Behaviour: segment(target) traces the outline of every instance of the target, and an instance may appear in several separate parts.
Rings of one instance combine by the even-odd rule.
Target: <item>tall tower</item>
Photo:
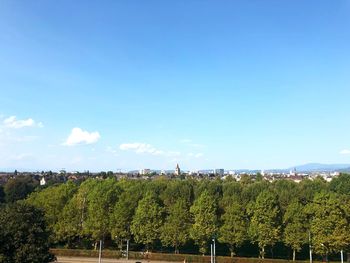
[[[178,163],[175,170],[175,175],[177,176],[181,175],[181,171]]]

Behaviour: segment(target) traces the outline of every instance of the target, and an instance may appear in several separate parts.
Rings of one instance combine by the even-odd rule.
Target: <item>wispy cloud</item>
[[[204,154],[202,153],[188,153],[187,155],[190,157],[199,158],[204,156]]]
[[[109,145],[106,149],[106,152],[113,154],[114,156],[118,156],[118,151],[112,147],[110,146]]]
[[[345,149],[341,151],[340,150],[340,154],[350,154],[350,150],[349,149]]]
[[[145,153],[155,155],[160,155],[164,154],[164,151],[157,149],[150,144],[143,143],[139,143],[135,142],[137,143],[127,143],[121,144],[119,148],[122,150],[126,151],[130,150],[135,152],[139,154]]]
[[[119,146],[119,149],[125,151],[132,151],[138,154],[148,154],[158,156],[174,157],[182,155],[181,154],[181,153],[177,151],[168,151],[159,149],[150,144],[146,143],[142,143],[136,142],[134,143],[124,143]]]
[[[10,160],[18,161],[27,160],[25,159],[30,159],[34,156],[32,154],[22,153],[20,154],[10,156]]]
[[[94,131],[96,132],[91,132],[85,131],[80,128],[73,128],[70,134],[66,140],[63,144],[63,145],[68,146],[72,146],[84,144],[92,144],[97,142],[101,137],[99,133],[100,132]]]
[[[17,129],[28,127],[37,127],[41,128],[43,127],[43,123],[41,122],[37,122],[35,121],[31,118],[20,120],[15,116],[10,116],[3,121],[3,125],[8,128],[12,128]]]
[[[197,148],[201,148],[205,147],[205,145],[197,143],[194,143],[193,140],[189,139],[182,139],[181,138],[180,143],[187,145],[186,146]]]

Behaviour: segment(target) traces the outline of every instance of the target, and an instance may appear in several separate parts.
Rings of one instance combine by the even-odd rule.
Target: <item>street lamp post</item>
[[[341,250],[341,263],[344,263],[343,250]]]
[[[215,238],[212,239],[213,243],[213,263],[216,263],[216,249],[215,242]]]
[[[129,239],[125,240],[127,241],[127,246],[126,255],[126,259],[129,260]]]
[[[101,261],[102,259],[102,240],[100,240],[99,253],[99,263],[103,262]]]

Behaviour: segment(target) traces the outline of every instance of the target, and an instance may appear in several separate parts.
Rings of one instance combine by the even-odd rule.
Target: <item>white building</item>
[[[139,172],[140,175],[146,175],[151,173],[151,170],[149,169],[141,169]]]
[[[43,186],[47,185],[46,184],[46,181],[44,177],[42,177],[40,181],[40,185]]]
[[[178,163],[175,170],[175,175],[177,176],[181,175],[181,171]]]

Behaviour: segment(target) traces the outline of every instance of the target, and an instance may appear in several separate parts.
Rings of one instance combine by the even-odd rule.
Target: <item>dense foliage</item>
[[[54,256],[49,253],[49,233],[46,228],[43,212],[35,207],[22,203],[14,203],[0,209],[0,263],[44,263],[53,262]]]
[[[273,247],[284,247],[285,256],[293,255],[293,259],[309,245],[309,232],[314,252],[320,255],[334,254],[349,248],[350,242],[349,234],[350,228],[350,175],[343,174],[328,183],[321,178],[313,180],[304,180],[299,183],[287,180],[278,180],[271,183],[262,179],[254,180],[245,175],[239,183],[230,178],[224,180],[218,179],[184,180],[178,179],[160,178],[152,180],[134,180],[109,178],[104,180],[88,179],[79,185],[72,182],[49,187],[32,193],[25,202],[45,210],[46,219],[52,232],[50,239],[53,245],[69,247],[91,247],[101,239],[105,241],[106,246],[130,239],[134,247],[160,250],[171,248],[177,253],[181,250],[208,253],[213,237],[217,240],[219,246],[228,248],[217,250],[219,254],[243,255],[242,250],[248,251],[244,255],[273,257]],[[288,250],[293,253],[288,255]]]
[[[7,202],[15,202],[15,201],[23,199],[27,197],[27,195],[34,191],[34,190],[38,184],[38,182],[31,177],[29,176],[19,176],[15,178],[10,178],[8,182],[5,184],[4,188],[4,192],[6,199]]]

